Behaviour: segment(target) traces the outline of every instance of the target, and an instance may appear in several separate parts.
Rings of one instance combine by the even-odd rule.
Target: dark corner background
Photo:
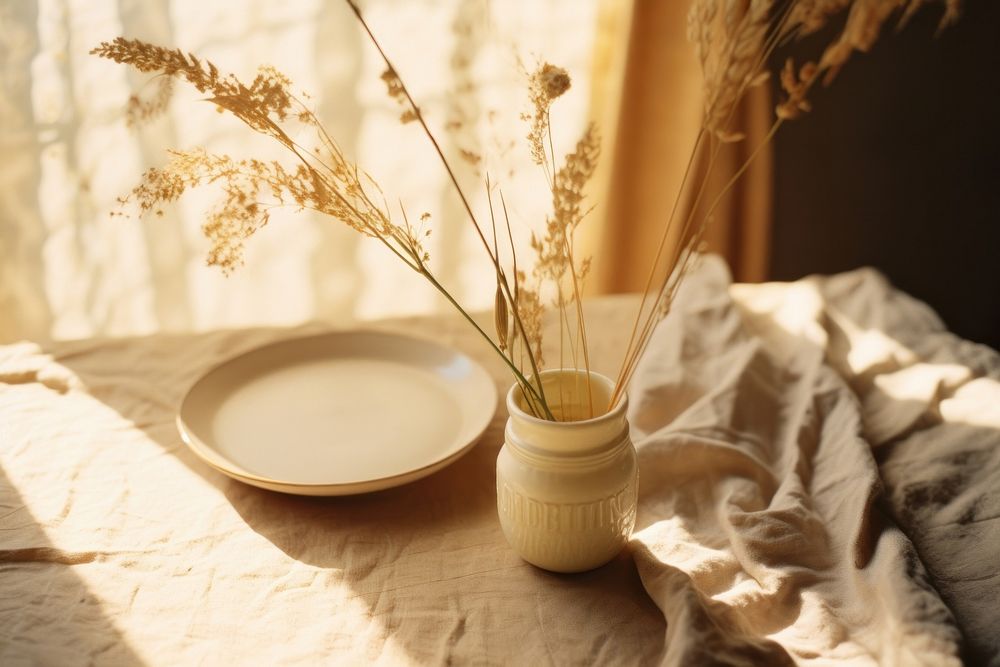
[[[929,3],[899,32],[888,26],[869,54],[855,53],[830,88],[814,90],[812,112],[782,128],[775,140],[775,213],[770,276],[772,280],[793,280],[812,273],[832,273],[870,265],[882,271],[896,287],[930,304],[954,333],[1000,350],[1000,3],[996,0],[966,0],[960,21],[935,37],[941,8]],[[789,55],[814,57],[816,40],[807,39],[778,50],[772,64],[778,68]],[[830,40],[835,31],[818,36]]]

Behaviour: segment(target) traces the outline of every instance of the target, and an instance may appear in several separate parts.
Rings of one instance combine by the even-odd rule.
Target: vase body
[[[508,543],[523,559],[539,567],[556,572],[579,572],[595,568],[613,559],[627,543],[635,523],[637,492],[636,453],[629,436],[625,399],[608,412],[606,408],[614,385],[609,379],[598,374],[572,370],[554,370],[541,373],[545,393],[558,418],[564,413],[588,417],[591,403],[599,416],[571,421],[547,421],[532,416],[526,409],[525,396],[516,383],[506,397],[509,416],[505,431],[505,441],[497,459],[497,497],[499,520]]]

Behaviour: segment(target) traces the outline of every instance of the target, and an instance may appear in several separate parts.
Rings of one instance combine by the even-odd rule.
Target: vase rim
[[[537,417],[524,410],[518,403],[517,393],[520,389],[520,385],[516,381],[507,392],[506,402],[509,416],[543,427],[557,425],[561,427],[582,429],[595,426],[604,422],[620,419],[626,413],[628,402],[628,397],[626,393],[622,394],[616,405],[612,406],[604,413],[594,417],[583,420],[565,421],[554,421]],[[564,375],[589,375],[590,382],[596,381],[604,385],[609,395],[613,392],[614,382],[606,376],[593,370],[570,368],[545,369],[539,374],[544,380],[545,376]],[[534,377],[530,376],[526,379],[530,380]]]

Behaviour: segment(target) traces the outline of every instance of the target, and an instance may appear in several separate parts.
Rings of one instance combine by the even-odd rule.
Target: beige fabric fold
[[[630,548],[607,567],[576,576],[554,576],[522,563],[503,542],[495,512],[494,467],[505,418],[502,406],[480,443],[454,465],[418,483],[371,495],[336,499],[301,498],[263,491],[229,480],[203,464],[183,446],[173,425],[174,410],[189,383],[218,361],[268,341],[325,330],[327,326],[43,344],[28,342],[0,347],[0,664],[469,664],[945,664],[997,662],[1000,449],[1000,359],[993,351],[953,338],[926,307],[891,289],[876,272],[863,271],[789,284],[731,285],[722,262],[708,257],[690,278],[671,316],[661,325],[630,391],[633,434],[640,453],[640,513]],[[636,299],[615,296],[588,304],[596,368],[613,373],[622,351]],[[372,326],[440,340],[473,354],[505,389],[505,370],[460,319],[448,317],[385,321]]]
[[[771,311],[753,297],[765,291],[739,286],[735,302],[727,293],[728,275],[711,263],[678,305],[685,317],[668,319],[660,329],[632,390],[634,424],[640,445],[641,499],[636,556],[640,576],[667,618],[667,655],[670,663],[695,665],[717,660],[733,664],[783,664],[821,658],[873,664],[957,664],[958,631],[952,616],[927,579],[913,546],[896,526],[887,525],[875,503],[881,492],[880,476],[863,431],[856,398],[835,371],[824,363],[822,297],[809,283],[783,288]],[[770,315],[771,334],[763,337],[744,323],[744,301]],[[804,333],[783,329],[787,323],[800,323]]]

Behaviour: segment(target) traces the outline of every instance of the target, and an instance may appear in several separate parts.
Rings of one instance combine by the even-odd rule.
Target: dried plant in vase
[[[579,369],[590,376],[590,359],[581,291],[591,260],[576,256],[575,232],[588,213],[583,192],[597,165],[600,143],[596,127],[588,126],[572,151],[560,160],[553,149],[551,117],[552,104],[572,87],[564,69],[544,62],[529,78],[528,148],[534,162],[543,170],[552,196],[552,211],[530,240],[535,256],[530,268],[516,256],[503,191],[486,176],[488,217],[474,210],[434,132],[353,0],[345,0],[384,63],[383,81],[401,109],[400,121],[417,125],[433,147],[458,196],[495,277],[494,333],[485,331],[439,280],[423,242],[430,229],[429,214],[411,216],[400,206],[397,214],[375,180],[347,157],[304,99],[291,93],[291,82],[273,67],[262,67],[253,82],[245,83],[193,55],[121,37],[93,49],[94,54],[160,77],[158,90],[151,100],[132,99],[127,110],[130,123],[147,119],[165,109],[175,79],[185,80],[219,108],[287,149],[291,163],[216,155],[199,148],[173,152],[165,167],[146,170],[139,184],[119,202],[156,215],[190,189],[211,184],[223,194],[202,228],[211,243],[208,262],[229,273],[241,264],[245,242],[268,221],[273,206],[320,212],[381,243],[404,264],[441,293],[493,348],[510,370],[526,413],[543,420],[576,421],[603,415],[617,407],[658,322],[668,311],[697,254],[705,229],[720,201],[782,124],[809,112],[809,92],[818,81],[829,84],[854,51],[869,49],[887,22],[903,24],[929,0],[692,0],[687,28],[704,72],[704,112],[687,171],[662,232],[621,368],[609,393],[598,400],[588,382],[552,396],[542,382],[542,318],[548,307],[554,308],[560,331],[559,368]],[[734,123],[736,107],[748,90],[768,79],[767,61],[779,44],[818,31],[835,18],[847,16],[843,29],[814,60],[799,65],[789,60],[779,75],[784,97],[777,105],[771,129],[719,191],[709,193],[708,182],[723,144],[747,139]],[[958,0],[934,0],[944,6],[942,27],[957,19]],[[315,145],[301,145],[290,125],[308,126],[315,134]],[[694,156],[707,147],[708,165],[697,180],[692,178]],[[694,204],[681,211],[680,201],[687,195]],[[567,401],[568,393],[585,400]]]

